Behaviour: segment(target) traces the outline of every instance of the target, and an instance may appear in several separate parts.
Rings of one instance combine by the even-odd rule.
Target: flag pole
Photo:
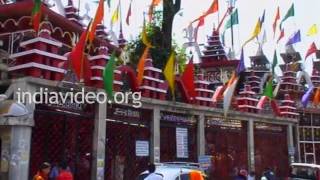
[[[233,8],[233,2],[232,4],[233,0],[228,1],[230,2],[229,5],[230,16],[231,28],[231,39],[232,51],[233,54],[234,50],[234,40],[233,25],[233,20],[231,14],[232,16]]]

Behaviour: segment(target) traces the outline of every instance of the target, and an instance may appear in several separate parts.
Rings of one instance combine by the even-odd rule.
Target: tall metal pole
[[[233,25],[233,20],[232,16],[233,8],[233,0],[230,0],[229,3],[229,11],[230,15],[231,29],[231,40],[232,50],[232,54],[234,51],[234,40]]]

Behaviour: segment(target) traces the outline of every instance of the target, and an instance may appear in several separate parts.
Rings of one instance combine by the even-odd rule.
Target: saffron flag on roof
[[[111,56],[111,57],[106,65],[104,70],[103,73],[104,88],[109,98],[113,97],[113,87],[114,77],[115,61],[116,57],[114,52]]]
[[[317,49],[316,44],[313,42],[310,46],[306,54],[305,59],[307,59],[307,57],[314,53],[316,53]]]
[[[32,10],[32,20],[31,20],[33,25],[33,29],[37,32],[38,32],[41,19],[41,14],[42,16],[41,9],[41,4],[42,4],[41,0],[35,0],[34,2],[34,6]]]
[[[301,37],[300,30],[299,30],[296,32],[291,36],[286,44],[286,46],[294,44],[301,41]]]
[[[312,86],[310,86],[308,90],[306,92],[302,97],[301,102],[304,108],[306,108],[310,98],[313,92],[314,87]]]
[[[218,0],[214,0],[213,2],[207,11],[202,15],[193,21],[192,22],[192,23],[198,21],[202,18],[204,19],[205,17],[216,12],[218,12],[219,8]]]
[[[188,94],[190,98],[193,98],[190,100],[194,100],[196,96],[196,94],[194,82],[194,66],[192,58],[187,65],[181,77],[181,80],[186,89]]]
[[[126,24],[129,25],[130,25],[130,17],[132,13],[131,7],[132,5],[132,0],[130,2],[130,3],[126,18]]]
[[[145,62],[148,56],[149,51],[150,47],[146,47],[142,55],[139,60],[137,67],[137,81],[139,87],[142,84],[144,72]]]
[[[313,24],[310,28],[307,33],[307,36],[312,36],[317,34],[318,30],[317,29],[317,25],[315,24]]]
[[[282,23],[288,19],[290,17],[294,16],[295,14],[294,8],[294,4],[292,4],[285,16],[282,20],[280,24],[280,30],[282,27]]]
[[[92,43],[95,37],[96,29],[97,25],[101,23],[103,21],[104,13],[104,0],[100,0],[98,6],[93,22],[92,21],[91,26],[89,32],[89,38],[88,36],[90,43]]]
[[[173,95],[174,97],[175,85],[175,72],[174,74],[175,68],[175,56],[174,52],[171,52],[171,53],[165,67],[163,72],[166,79],[171,90],[172,97]]]
[[[273,24],[273,33],[274,33],[273,37],[275,37],[277,23],[280,18],[280,10],[278,6],[277,9],[277,10],[275,18]]]
[[[277,41],[278,44],[280,40],[284,37],[285,33],[284,34],[284,29],[281,29],[281,31]]]

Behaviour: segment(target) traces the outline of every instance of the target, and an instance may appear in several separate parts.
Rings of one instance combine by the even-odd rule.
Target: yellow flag
[[[148,39],[145,27],[145,25],[143,25],[142,38],[143,45],[144,43],[146,46],[150,48],[151,46],[152,48],[152,46]]]
[[[119,19],[119,15],[120,9],[119,11],[120,7],[120,3],[119,3],[116,9],[113,13],[111,20],[111,24],[115,24]]]
[[[312,36],[317,34],[318,30],[317,29],[317,25],[315,24],[313,24],[310,28],[307,33],[307,36]]]
[[[258,21],[253,32],[251,37],[241,46],[243,47],[244,46],[251,41],[260,34],[261,30],[261,23],[259,18]]]
[[[173,51],[170,55],[170,56],[168,60],[164,69],[164,75],[167,81],[172,93],[172,95],[174,95],[174,91],[175,87],[174,89],[175,79],[175,72],[174,74],[175,68],[175,56]]]

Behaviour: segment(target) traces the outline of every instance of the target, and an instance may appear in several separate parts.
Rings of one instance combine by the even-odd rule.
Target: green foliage
[[[164,42],[163,39],[163,33],[161,29],[162,19],[162,12],[157,10],[154,14],[152,22],[147,24],[146,26],[146,30],[147,36],[149,40],[154,47],[150,49],[151,58],[153,59],[153,65],[158,68],[163,69],[166,63],[171,51],[168,47],[163,47]],[[136,68],[136,67],[141,56],[145,48],[145,46],[142,41],[141,34],[137,39],[132,41],[133,42],[129,42],[128,47],[127,45],[129,51],[130,63],[132,67]],[[183,72],[184,67],[187,60],[187,57],[185,52],[185,48],[179,47],[177,43],[173,42],[173,46],[172,47],[176,54],[177,61],[179,68],[179,73]]]

